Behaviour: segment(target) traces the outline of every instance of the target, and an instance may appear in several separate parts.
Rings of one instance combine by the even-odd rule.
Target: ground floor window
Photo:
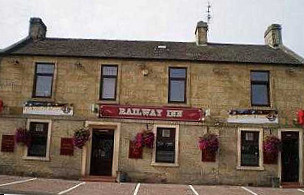
[[[262,168],[262,155],[263,157],[262,150],[262,146],[263,130],[261,129],[253,129],[250,128],[246,129],[239,129],[238,138],[238,165],[239,167],[248,168],[252,167],[255,168]]]
[[[155,145],[153,159],[152,165],[153,164],[159,165],[163,164],[167,164],[176,165],[178,164],[178,139],[179,127],[177,126],[167,125],[161,126],[157,125],[154,129],[155,137]]]
[[[30,119],[27,126],[29,130],[31,136],[31,140],[29,145],[27,148],[25,157],[27,158],[48,160],[49,158],[49,151],[51,127],[51,121],[47,120],[36,120]]]

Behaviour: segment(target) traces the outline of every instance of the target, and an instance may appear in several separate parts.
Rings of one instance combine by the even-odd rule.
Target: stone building
[[[304,76],[303,59],[282,44],[281,27],[276,24],[269,26],[264,35],[266,45],[221,44],[208,42],[207,37],[208,25],[202,21],[198,23],[195,32],[196,42],[130,41],[50,38],[46,37],[47,26],[38,18],[30,18],[29,36],[1,52],[0,67],[0,112],[0,173],[8,174],[69,178],[89,178],[95,176],[114,178],[127,174],[127,178],[132,181],[168,183],[270,185],[272,178],[280,177],[281,182],[290,182],[303,183],[303,129],[296,119],[298,111],[304,107],[304,102],[301,96],[304,92]],[[282,140],[282,150],[270,164],[263,151],[263,140],[270,135],[276,136]],[[198,148],[198,140],[206,134],[218,134],[219,147],[214,158]],[[142,130],[155,132],[153,148],[146,147],[135,150],[133,140]],[[89,129],[91,136],[82,149],[73,147],[74,132],[85,127]],[[16,131],[19,128],[27,129],[31,135],[31,141],[26,144],[16,143]]]

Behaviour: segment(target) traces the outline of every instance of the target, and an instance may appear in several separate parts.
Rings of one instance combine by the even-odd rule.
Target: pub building
[[[282,44],[281,26],[277,24],[270,25],[264,35],[266,45],[251,45],[211,43],[207,40],[208,25],[204,22],[198,22],[195,31],[195,42],[140,41],[101,40],[50,38],[46,36],[47,27],[40,18],[31,18],[28,37],[1,51],[0,62],[0,173],[4,174],[105,181],[121,181],[167,183],[254,185],[266,186],[277,180],[283,185],[290,181],[295,185],[303,185],[303,110],[304,78],[303,59]]]

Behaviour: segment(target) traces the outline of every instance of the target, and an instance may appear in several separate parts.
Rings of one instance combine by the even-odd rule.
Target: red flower
[[[81,129],[80,129],[76,131],[75,131],[74,135],[73,140],[74,145],[79,148],[82,149],[82,148],[89,139],[90,135],[90,133],[89,129],[85,128]]]
[[[270,155],[278,155],[278,152],[282,150],[281,149],[282,144],[280,139],[275,136],[270,135],[269,137],[268,135],[263,143],[263,148],[264,152]]]
[[[206,134],[202,137],[201,138],[200,136],[199,145],[200,150],[204,150],[208,152],[216,152],[218,150],[219,146],[218,136],[214,134],[208,134],[210,133]]]
[[[150,131],[145,131],[145,130],[143,131],[139,133],[138,132],[133,142],[135,143],[135,147],[140,148],[145,147],[149,148],[153,148],[154,140],[154,133]]]

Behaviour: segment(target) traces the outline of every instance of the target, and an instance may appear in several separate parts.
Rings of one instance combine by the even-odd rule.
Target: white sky
[[[47,37],[110,39],[137,40],[194,41],[194,32],[196,24],[199,20],[206,20],[207,0],[96,0],[0,0],[0,48],[4,48],[27,36],[28,32],[30,17],[41,17],[48,28]],[[212,19],[210,25],[209,38],[209,42],[228,43],[264,44],[264,40],[263,36],[267,26],[273,23],[278,23],[282,25],[283,43],[290,48],[303,57],[304,55],[304,0],[210,0],[212,7]]]

